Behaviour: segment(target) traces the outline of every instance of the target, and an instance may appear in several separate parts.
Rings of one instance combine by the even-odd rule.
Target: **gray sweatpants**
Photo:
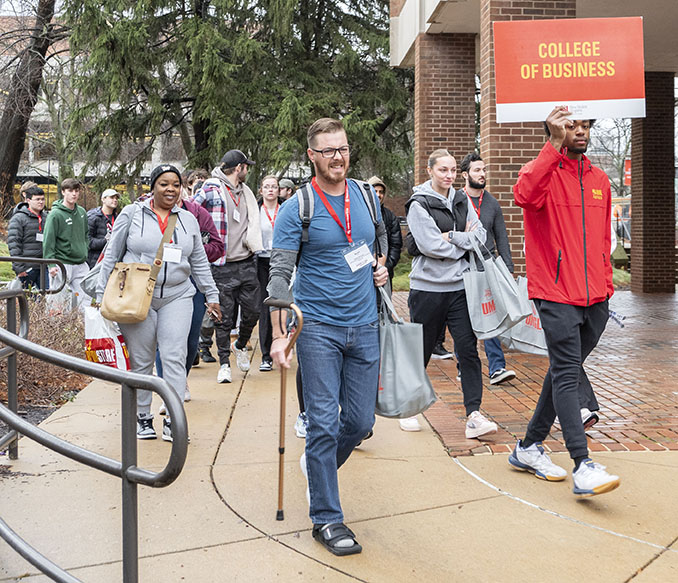
[[[194,292],[188,292],[184,295],[170,300],[158,298],[153,298],[146,321],[133,324],[119,324],[129,352],[131,371],[152,375],[157,346],[162,364],[164,379],[183,401],[186,384],[186,370],[185,365],[187,349],[187,340],[191,323],[193,307],[192,299],[195,289],[191,288]],[[152,399],[152,391],[137,390],[137,411],[139,415],[149,415]]]

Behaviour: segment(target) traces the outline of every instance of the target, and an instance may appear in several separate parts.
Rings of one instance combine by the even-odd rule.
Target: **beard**
[[[581,147],[575,147],[573,146],[568,148],[568,151],[577,154],[585,154],[587,150],[588,146],[588,142],[585,146]]]
[[[476,189],[481,189],[481,190],[485,188],[486,182],[483,178],[483,182],[476,181],[469,176],[468,178],[468,182],[470,187]]]
[[[330,173],[329,166],[326,167],[316,166],[316,174],[320,176],[325,182],[332,184],[337,184],[342,183],[345,181],[348,171],[348,165],[345,161],[342,174],[341,175],[337,174]]]

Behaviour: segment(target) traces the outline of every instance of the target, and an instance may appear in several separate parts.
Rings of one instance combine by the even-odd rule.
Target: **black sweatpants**
[[[262,304],[267,297],[267,287],[269,279],[270,257],[257,257],[257,271],[260,290],[259,338],[262,355],[262,361],[271,361],[270,352],[272,341],[272,329],[269,306]]]
[[[535,298],[535,304],[538,310],[549,353],[550,366],[544,379],[541,393],[534,413],[528,425],[526,439],[532,442],[541,442],[547,437],[556,415],[558,415],[567,448],[572,459],[588,455],[587,441],[580,413],[580,389],[582,364],[597,344],[607,324],[609,312],[607,300],[587,307],[563,304]]]
[[[467,416],[479,409],[482,399],[482,369],[477,350],[477,339],[472,329],[467,307],[465,291],[443,292],[431,292],[416,290],[410,290],[408,301],[411,321],[423,324],[424,350],[424,361],[427,366],[434,347],[446,324],[455,344],[458,355],[464,401]]]
[[[219,293],[219,299],[222,315],[222,321],[215,324],[215,332],[219,361],[220,365],[229,364],[230,352],[230,332],[235,327],[237,313],[234,307],[239,304],[241,312],[241,318],[237,343],[239,348],[244,347],[251,337],[252,332],[259,319],[260,306],[256,256],[252,256],[247,259],[235,262],[229,262],[222,266],[211,265],[212,274]]]

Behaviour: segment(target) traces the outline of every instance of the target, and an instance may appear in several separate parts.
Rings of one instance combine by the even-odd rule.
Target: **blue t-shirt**
[[[342,253],[349,245],[345,232],[332,217],[314,190],[314,211],[309,228],[309,241],[302,246],[293,291],[295,302],[307,319],[344,327],[365,325],[377,321],[376,298],[372,266],[366,266],[355,272],[351,271]],[[302,227],[297,196],[293,196],[281,206],[274,228],[273,248],[298,251],[301,243]],[[375,228],[359,185],[348,179],[353,243],[365,242],[374,252]],[[345,228],[344,196],[325,195]],[[379,220],[381,218],[379,205],[373,192]]]

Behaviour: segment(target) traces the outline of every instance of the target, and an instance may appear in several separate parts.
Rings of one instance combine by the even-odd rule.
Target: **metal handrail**
[[[38,264],[40,267],[40,288],[38,292],[43,295],[50,294],[56,294],[62,291],[66,283],[66,271],[65,266],[61,261],[47,258],[26,257],[20,256],[0,256],[0,262],[8,262],[29,263]],[[61,285],[55,289],[45,289],[44,283],[45,273],[44,266],[53,264],[61,269],[62,274]]]
[[[2,351],[11,350],[8,360],[8,393],[12,381],[16,386],[16,350],[52,364],[102,380],[120,384],[122,388],[122,446],[121,461],[106,457],[63,440],[26,421],[0,403],[0,418],[14,430],[14,439],[10,439],[10,458],[18,458],[17,431],[48,448],[69,458],[122,479],[123,557],[123,583],[138,583],[138,507],[137,484],[153,487],[163,487],[169,485],[180,475],[186,460],[188,444],[188,428],[182,401],[162,378],[124,371],[69,356],[27,340],[28,326],[28,303],[23,289],[0,290],[0,300],[7,299],[8,331],[0,327],[0,341],[7,346]],[[136,415],[136,389],[144,389],[158,393],[163,400],[171,417],[173,438],[169,459],[165,467],[160,472],[153,472],[137,467]],[[43,573],[59,583],[76,583],[80,580],[63,570],[32,547],[0,518],[0,535],[12,548]],[[20,335],[15,334],[15,299],[19,301]],[[0,448],[8,447],[6,442]]]

